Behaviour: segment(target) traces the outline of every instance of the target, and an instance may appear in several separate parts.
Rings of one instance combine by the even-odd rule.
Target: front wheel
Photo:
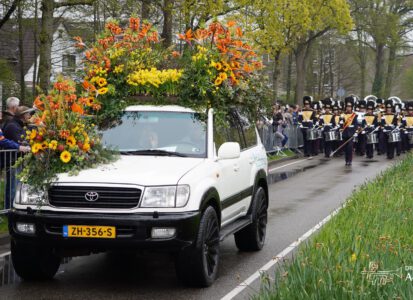
[[[265,242],[267,221],[268,216],[267,211],[268,204],[266,193],[262,187],[258,187],[254,194],[252,201],[253,208],[252,211],[253,222],[249,225],[234,234],[236,246],[242,251],[257,251],[263,248]]]
[[[11,244],[11,255],[13,266],[18,276],[19,276],[25,280],[45,280],[52,279],[58,270],[60,263],[60,258],[54,254],[50,248],[38,246],[34,246],[27,244],[21,244],[12,239]]]
[[[209,206],[204,212],[201,219],[197,239],[195,245],[184,249],[178,255],[175,262],[176,272],[178,277],[184,284],[192,286],[207,287],[211,285],[215,280],[218,274],[219,252],[219,223],[216,211],[213,207]]]

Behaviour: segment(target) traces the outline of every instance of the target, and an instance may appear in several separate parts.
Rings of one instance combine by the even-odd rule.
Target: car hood
[[[202,163],[205,160],[201,158],[175,157],[165,156],[128,156],[122,155],[119,160],[109,164],[101,165],[95,168],[80,171],[78,175],[72,176],[66,173],[58,175],[58,183],[95,183],[134,184],[145,186],[154,185],[162,185],[177,184],[181,177],[196,166]]]

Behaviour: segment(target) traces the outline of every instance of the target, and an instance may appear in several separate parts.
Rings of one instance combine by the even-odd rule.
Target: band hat
[[[366,108],[367,106],[367,110],[368,109],[374,110],[375,106],[375,101],[369,100],[367,103]]]
[[[333,104],[333,102],[332,98],[324,98],[326,99],[322,100],[322,103],[325,108],[332,108]]]
[[[389,99],[385,101],[384,104],[386,108],[393,108],[394,104],[393,100]]]
[[[413,101],[409,101],[411,102],[407,102],[405,105],[406,110],[411,111],[409,110],[413,110]]]
[[[345,103],[346,108],[348,106],[350,106],[354,107],[355,101],[355,97],[353,96],[348,96],[350,97],[346,97],[344,101]]]
[[[303,99],[303,104],[311,104],[312,101],[312,97],[310,96],[304,96]]]
[[[366,108],[367,104],[368,103],[364,100],[360,100],[358,103],[358,107],[361,108]]]

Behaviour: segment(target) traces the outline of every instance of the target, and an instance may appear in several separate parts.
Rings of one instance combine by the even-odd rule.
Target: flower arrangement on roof
[[[249,44],[244,41],[242,31],[233,20],[224,25],[219,22],[213,22],[205,28],[201,28],[194,31],[190,30],[176,37],[184,44],[182,53],[175,51],[171,48],[164,48],[159,38],[159,34],[149,22],[143,22],[138,18],[130,18],[128,26],[122,27],[115,21],[107,23],[104,32],[100,35],[95,43],[88,48],[78,36],[76,46],[85,51],[83,87],[92,93],[100,95],[100,100],[97,104],[103,107],[97,114],[98,118],[97,123],[101,126],[110,119],[119,115],[126,105],[139,101],[139,96],[148,96],[157,104],[170,103],[171,96],[175,99],[175,103],[198,110],[204,110],[208,107],[212,107],[217,111],[224,113],[231,107],[243,102],[243,97],[250,89],[252,84],[258,83],[252,79],[262,67],[257,55]]]

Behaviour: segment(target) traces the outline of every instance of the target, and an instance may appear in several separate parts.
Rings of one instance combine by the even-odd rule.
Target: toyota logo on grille
[[[86,200],[92,202],[96,201],[97,199],[98,201],[99,195],[97,192],[87,192],[84,197],[85,197]]]

